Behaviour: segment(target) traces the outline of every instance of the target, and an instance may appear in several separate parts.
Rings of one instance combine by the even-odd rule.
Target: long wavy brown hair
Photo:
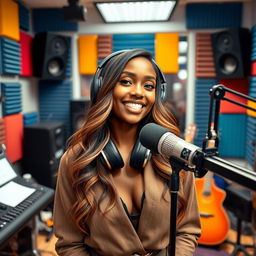
[[[108,196],[109,200],[108,206],[103,213],[103,215],[111,209],[115,204],[117,199],[116,190],[111,184],[108,177],[109,170],[105,166],[99,155],[107,143],[110,138],[109,120],[110,120],[113,102],[112,92],[122,72],[126,65],[132,58],[139,57],[144,57],[151,61],[157,74],[156,100],[150,113],[140,122],[138,132],[146,123],[153,122],[166,128],[176,135],[179,135],[179,130],[175,118],[162,101],[161,96],[161,91],[159,69],[153,61],[150,53],[141,49],[130,50],[125,51],[109,59],[94,79],[99,79],[99,75],[101,76],[102,84],[98,91],[95,103],[89,107],[84,125],[76,132],[71,136],[68,142],[68,151],[72,151],[75,157],[69,170],[72,178],[72,185],[76,201],[71,209],[71,213],[77,226],[85,233],[89,233],[89,228],[86,223],[100,205],[101,201]],[[151,159],[155,171],[164,179],[166,179],[166,184],[169,179],[171,170],[168,160],[160,155],[153,155]],[[178,209],[180,209],[178,213],[178,222],[182,219],[185,211],[186,205],[183,195],[179,191]],[[100,184],[103,190],[100,198],[96,198],[94,187]],[[181,182],[183,176],[181,171]]]

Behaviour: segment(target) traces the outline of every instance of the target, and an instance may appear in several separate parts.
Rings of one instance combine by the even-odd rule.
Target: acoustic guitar
[[[227,214],[223,206],[223,202],[226,196],[226,192],[215,185],[213,176],[213,172],[208,171],[206,175],[202,178],[197,178],[195,181],[198,202],[200,214],[201,227],[202,229],[201,236],[198,241],[199,244],[206,245],[215,245],[219,244],[225,240],[227,236],[230,226],[230,222]],[[193,142],[195,136],[196,130],[196,126],[194,125],[189,126],[185,135],[185,139],[189,142]],[[213,144],[208,146],[215,146]]]

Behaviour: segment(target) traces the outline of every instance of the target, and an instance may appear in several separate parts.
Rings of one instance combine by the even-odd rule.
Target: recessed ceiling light
[[[110,23],[133,22],[145,22],[164,21],[168,21],[170,18],[175,6],[176,6],[177,0],[170,0],[166,1],[136,1],[114,2],[95,2],[95,5],[102,17],[105,23]]]

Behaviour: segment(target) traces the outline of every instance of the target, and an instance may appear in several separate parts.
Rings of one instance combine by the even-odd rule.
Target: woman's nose
[[[136,83],[133,87],[131,93],[133,95],[139,96],[143,96],[143,89],[141,84],[140,83]]]

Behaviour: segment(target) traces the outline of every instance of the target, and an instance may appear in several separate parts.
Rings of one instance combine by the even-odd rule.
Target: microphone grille
[[[174,152],[178,137],[170,132],[168,132],[164,134],[160,140],[158,146],[158,150],[161,154],[168,155],[172,155],[173,151]]]

